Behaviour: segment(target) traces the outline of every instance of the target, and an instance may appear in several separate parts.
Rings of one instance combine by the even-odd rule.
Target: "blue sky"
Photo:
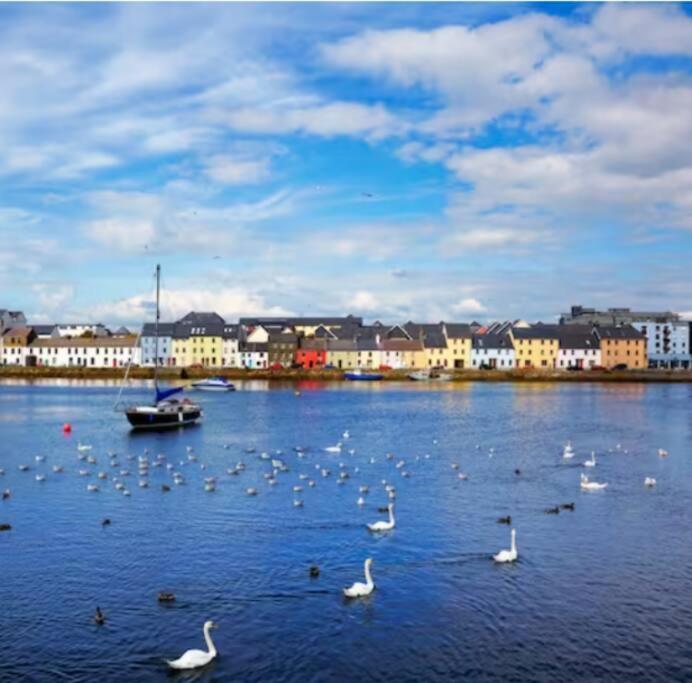
[[[0,307],[23,309],[33,321],[91,320],[136,324],[149,316],[154,263],[164,268],[164,317],[175,318],[191,309],[215,310],[230,319],[250,314],[355,314],[387,320],[553,319],[572,303],[692,310],[692,13],[690,5],[656,4],[205,4],[80,4],[0,4],[0,142]]]

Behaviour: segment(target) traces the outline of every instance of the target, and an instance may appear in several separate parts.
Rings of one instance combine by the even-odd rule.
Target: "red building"
[[[295,362],[303,367],[307,369],[312,368],[323,368],[326,363],[327,352],[326,347],[326,340],[322,339],[301,339],[295,354]]]

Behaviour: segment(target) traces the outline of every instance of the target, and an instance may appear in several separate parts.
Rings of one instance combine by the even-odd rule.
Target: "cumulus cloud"
[[[465,298],[452,305],[452,311],[457,315],[475,314],[480,313],[484,313],[488,310],[481,302],[474,298]]]
[[[251,159],[228,155],[218,155],[211,158],[205,166],[205,173],[213,180],[224,185],[250,185],[259,183],[269,178],[270,174],[270,162],[268,158],[258,159]]]

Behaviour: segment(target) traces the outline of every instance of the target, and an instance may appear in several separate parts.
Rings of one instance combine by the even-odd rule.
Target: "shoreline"
[[[526,369],[509,370],[451,370],[442,372],[453,375],[451,382],[623,382],[663,383],[692,383],[692,370],[664,370],[658,369],[615,371],[577,371]],[[232,380],[257,380],[291,382],[311,381],[344,382],[343,370],[300,370],[286,369],[280,371],[230,368],[224,369],[196,369],[164,368],[159,370],[159,378],[167,381],[194,380],[216,375]],[[0,366],[0,379],[38,380],[43,379],[77,379],[84,380],[123,379],[125,373],[123,368],[40,367]],[[382,381],[410,381],[407,376],[413,370],[382,371]],[[129,379],[153,379],[153,368],[131,368]],[[440,383],[433,381],[424,382],[434,384]]]

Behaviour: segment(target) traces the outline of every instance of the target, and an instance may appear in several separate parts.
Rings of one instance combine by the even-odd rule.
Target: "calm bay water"
[[[0,533],[0,681],[165,681],[171,678],[163,660],[204,645],[201,626],[209,618],[221,625],[213,634],[220,656],[208,669],[172,678],[202,681],[444,681],[461,678],[489,681],[683,681],[692,677],[692,387],[688,385],[482,384],[426,387],[418,384],[302,385],[299,397],[292,386],[241,383],[235,395],[197,395],[205,409],[204,424],[181,432],[131,434],[123,415],[113,412],[115,385],[0,385],[0,489],[11,488],[12,497],[0,503],[0,523],[11,523],[13,531]],[[185,475],[186,485],[176,487],[167,468],[150,467],[148,490],[137,487],[137,459],[147,448],[151,460],[160,452]],[[388,503],[381,480],[395,484],[397,529],[375,537],[364,524],[386,517],[376,509]],[[376,591],[367,599],[345,602],[340,589],[362,578],[362,562],[372,556]],[[509,528],[495,521],[509,513],[516,529],[520,558],[515,566],[495,566],[490,555],[509,546]],[[290,470],[271,488],[262,476],[272,466],[258,455],[279,450]],[[126,468],[130,498],[95,477],[99,470],[117,476]],[[579,473],[610,483],[606,492],[580,493]],[[88,465],[77,459],[77,441],[91,443],[98,464]],[[545,507],[575,501],[575,511],[548,516]],[[351,432],[340,455],[322,450],[340,440],[345,429]],[[570,438],[577,453],[573,461],[562,460],[562,445]],[[107,623],[99,628],[91,620],[96,604],[105,612]],[[363,508],[356,506],[360,484],[371,486]],[[203,478],[219,476],[215,493],[204,492]],[[175,603],[157,603],[158,591],[175,592]],[[580,467],[594,449],[598,464],[592,471]],[[344,486],[336,485],[341,462],[351,475]],[[238,477],[225,474],[239,460],[248,466]],[[130,399],[149,395],[140,387],[126,393]],[[322,569],[317,580],[307,574],[312,562]],[[302,472],[317,481],[313,489],[298,477]],[[644,488],[645,475],[657,478],[656,488]],[[110,467],[108,451],[116,451],[119,467]],[[102,484],[99,494],[86,491],[89,482]],[[196,463],[187,460],[188,445],[200,457]],[[71,436],[61,434],[63,422],[73,423]],[[254,499],[244,493],[252,485],[260,490]],[[307,449],[301,459],[292,447],[299,445]],[[304,508],[293,508],[293,498],[303,499]],[[316,465],[332,470],[323,478]]]

